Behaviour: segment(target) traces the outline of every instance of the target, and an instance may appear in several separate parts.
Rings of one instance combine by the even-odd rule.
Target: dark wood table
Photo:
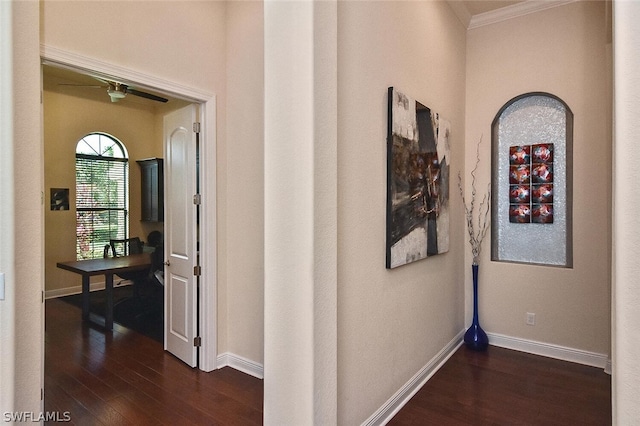
[[[97,275],[105,275],[105,280],[106,299],[105,314],[105,328],[109,330],[113,330],[113,275],[119,273],[144,270],[150,268],[151,264],[150,253],[143,253],[127,256],[75,261],[61,262],[57,263],[57,267],[69,271],[82,275],[82,319],[86,321],[90,320],[90,277]]]

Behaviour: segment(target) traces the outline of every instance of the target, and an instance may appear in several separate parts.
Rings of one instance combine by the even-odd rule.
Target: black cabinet
[[[141,169],[141,221],[160,222],[164,220],[164,194],[163,171],[163,159],[159,158],[152,158],[137,161]]]

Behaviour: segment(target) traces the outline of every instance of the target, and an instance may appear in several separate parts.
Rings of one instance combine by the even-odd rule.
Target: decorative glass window
[[[110,239],[122,239],[128,236],[128,160],[126,150],[122,143],[111,136],[101,133],[92,133],[82,138],[76,145],[76,245],[77,259],[90,259],[103,257],[105,245],[109,244]]]
[[[505,104],[495,117],[492,128],[492,260],[568,267],[572,267],[572,161],[573,115],[570,109],[561,99],[546,93],[530,93],[516,97]]]

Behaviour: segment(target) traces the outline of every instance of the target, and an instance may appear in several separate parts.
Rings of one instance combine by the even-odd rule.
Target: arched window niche
[[[536,92],[521,95],[510,100],[499,110],[492,124],[492,261],[501,261],[571,268],[573,260],[572,251],[572,164],[573,114],[567,104],[558,97],[548,93]]]

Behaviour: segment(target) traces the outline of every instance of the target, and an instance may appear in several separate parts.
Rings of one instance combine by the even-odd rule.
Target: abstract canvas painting
[[[449,181],[450,151],[449,142],[450,124],[436,112],[390,86],[388,93],[387,181],[387,221],[386,268],[393,268],[434,255],[449,251]]]

